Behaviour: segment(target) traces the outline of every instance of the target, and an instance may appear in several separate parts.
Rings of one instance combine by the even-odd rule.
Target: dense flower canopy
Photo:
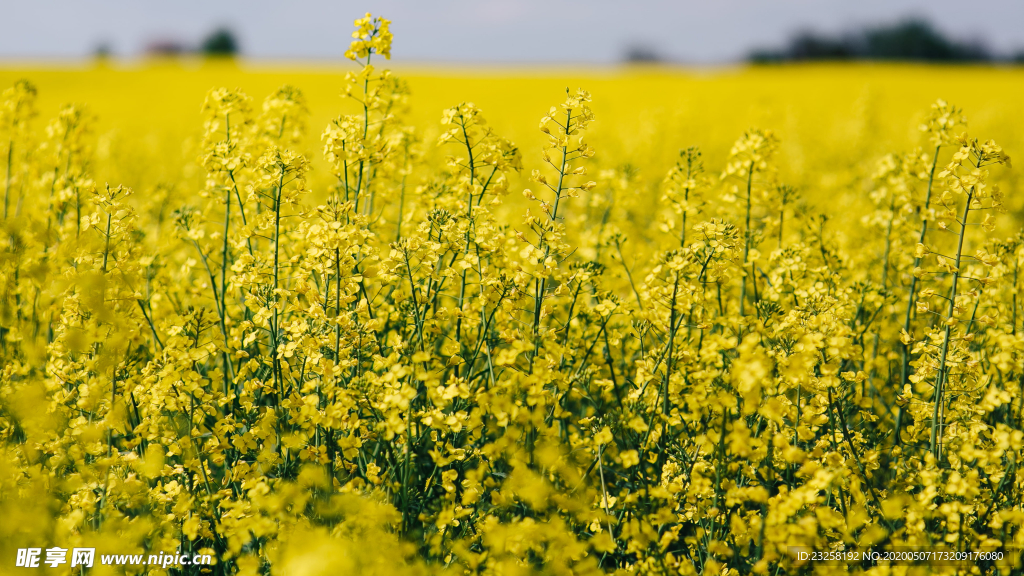
[[[864,188],[860,214],[813,213],[805,198],[822,192],[790,186],[780,175],[786,141],[773,130],[751,128],[719,159],[687,146],[670,168],[648,180],[591,144],[600,122],[600,95],[573,89],[540,120],[543,149],[524,151],[494,129],[478,106],[464,101],[444,110],[430,140],[407,122],[409,86],[370,60],[390,56],[389,21],[369,15],[356,21],[342,93],[354,112],[334,118],[322,132],[322,172],[304,151],[310,112],[301,89],[284,85],[257,106],[242,90],[213,89],[202,106],[203,133],[180,189],[161,184],[142,193],[93,180],[99,144],[88,108],[68,105],[44,128],[35,124],[37,90],[21,81],[2,95],[0,140],[6,163],[0,267],[0,550],[5,563],[15,549],[36,545],[211,554],[214,574],[586,573],[729,574],[831,573],[835,566],[801,564],[790,547],[827,551],[858,547],[943,546],[953,550],[1019,550],[1024,543],[1020,461],[1024,447],[1024,341],[1017,302],[1024,249],[1012,190],[1001,189],[1011,162],[999,144],[968,135],[963,111],[938,100],[921,126],[920,149],[853,161],[844,173]],[[841,566],[845,570],[889,575],[891,568],[866,562]],[[857,251],[839,243],[837,226],[856,238]]]

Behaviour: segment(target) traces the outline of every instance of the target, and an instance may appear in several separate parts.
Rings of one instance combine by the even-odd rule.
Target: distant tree
[[[786,60],[786,56],[784,52],[778,49],[756,48],[749,53],[746,60],[755,64],[766,64],[777,63]]]
[[[651,63],[663,61],[663,58],[659,52],[650,46],[642,45],[630,45],[625,49],[623,60],[629,63]]]
[[[912,19],[892,25],[865,30],[863,34],[864,55],[872,59],[895,60],[944,61],[982,61],[991,59],[991,56],[983,46],[963,43],[948,39],[926,21],[918,19]]]
[[[787,51],[788,59],[795,60],[842,60],[856,57],[856,51],[848,38],[833,38],[807,31],[796,34],[791,40]]]
[[[215,30],[208,35],[203,41],[201,45],[201,53],[213,56],[233,56],[237,54],[239,50],[239,45],[232,31],[223,27]]]
[[[97,45],[93,52],[94,58],[98,60],[106,60],[110,58],[112,54],[112,49],[109,43],[105,42],[101,42],[101,43]]]
[[[969,61],[973,62],[990,61],[993,57],[986,47],[978,43],[964,43],[947,38],[927,21],[919,19],[911,19],[893,24],[867,28],[854,32],[831,36],[809,31],[802,31],[793,36],[783,49],[758,49],[751,52],[747,59],[756,63],[809,60],[844,60],[849,59],[923,61]]]

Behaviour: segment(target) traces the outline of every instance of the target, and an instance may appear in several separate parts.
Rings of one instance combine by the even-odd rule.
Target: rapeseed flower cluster
[[[0,556],[41,542],[140,553],[173,550],[216,557],[214,566],[169,569],[172,574],[559,574],[1020,573],[1012,562],[899,568],[865,562],[841,566],[801,563],[790,546],[829,552],[858,547],[944,546],[952,550],[1019,550],[1023,546],[1024,340],[1018,318],[1022,234],[1004,235],[1016,225],[1011,190],[1000,190],[1011,161],[999,144],[966,135],[963,111],[939,100],[922,126],[922,149],[893,153],[852,172],[865,197],[858,218],[815,212],[782,176],[783,140],[771,130],[751,129],[720,159],[691,146],[651,181],[591,146],[590,129],[601,122],[600,97],[575,89],[540,119],[544,148],[525,152],[494,129],[478,106],[464,101],[442,111],[434,130],[408,126],[409,86],[370,60],[391,55],[389,21],[368,15],[357,22],[341,93],[349,112],[333,119],[322,133],[323,174],[306,149],[310,112],[301,89],[285,85],[257,105],[241,90],[213,89],[202,106],[203,131],[188,193],[162,184],[142,193],[94,180],[98,146],[88,108],[68,105],[45,127],[36,126],[35,87],[22,81],[1,95],[0,147],[6,158],[0,280]],[[647,193],[662,200],[647,210],[637,198]],[[839,236],[842,228],[857,236],[854,250]],[[136,566],[128,573],[165,573],[164,569]]]

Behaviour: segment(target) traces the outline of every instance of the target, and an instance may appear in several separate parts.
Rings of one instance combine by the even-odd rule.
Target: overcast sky
[[[73,58],[90,55],[103,43],[118,56],[137,56],[153,40],[174,40],[194,45],[215,26],[226,25],[237,33],[244,55],[255,58],[294,59],[338,59],[348,45],[352,20],[367,11],[392,19],[395,38],[393,60],[408,62],[523,63],[605,63],[620,60],[628,45],[652,47],[669,59],[692,63],[722,63],[742,58],[751,48],[778,45],[797,29],[837,32],[863,25],[891,22],[909,16],[924,16],[951,37],[983,41],[1000,54],[1024,50],[1024,0],[674,0],[162,0],[4,0],[3,17],[0,21],[0,59]]]

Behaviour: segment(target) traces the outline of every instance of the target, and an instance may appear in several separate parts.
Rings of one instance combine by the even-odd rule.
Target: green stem
[[[273,284],[272,301],[273,305],[271,333],[272,341],[272,367],[275,383],[281,394],[280,402],[284,402],[284,395],[283,380],[280,376],[280,366],[278,356],[278,347],[280,342],[278,305],[280,240],[281,201],[283,193],[284,178],[286,170],[285,166],[281,166],[277,188],[275,196],[274,209],[275,213],[274,220],[275,231],[274,238]]]
[[[555,189],[556,197],[550,217],[550,221],[552,226],[556,223],[558,210],[564,183],[564,179],[566,174],[565,169],[568,155],[567,146],[563,146],[561,150],[562,156],[559,171],[559,178],[557,188]],[[533,331],[536,337],[540,327],[540,320],[543,298],[546,287],[546,276],[542,274],[537,284],[537,290],[535,298],[534,319]],[[541,242],[544,246],[544,256],[540,264],[544,266],[549,255],[551,247],[546,240],[542,231]],[[571,109],[566,112],[567,117],[564,129],[567,138],[571,133]],[[533,356],[536,357],[536,349]]]
[[[934,401],[930,439],[930,450],[938,460],[941,440],[941,426],[939,418],[946,380],[946,365],[952,328],[947,322],[944,329],[944,335],[934,393]],[[957,287],[960,273],[963,245],[968,223],[968,218],[975,189],[972,187],[967,195],[958,241],[950,292],[947,320],[954,318],[957,294]]]
[[[749,255],[751,235],[751,222],[752,190],[752,178],[754,170],[754,162],[751,162],[748,171],[746,190],[747,197],[746,206],[745,233],[744,253],[743,264],[746,265]],[[739,315],[741,320],[745,313],[746,282],[745,271],[741,279],[741,289],[739,305]],[[742,333],[742,327],[739,332]]]
[[[7,158],[6,181],[4,200],[4,219],[8,219],[9,200],[11,181],[11,175],[13,155],[13,139],[10,139],[9,142]]]
[[[922,223],[919,235],[919,243],[924,243],[928,227],[927,211],[930,207],[930,202],[939,152],[942,146],[935,146],[926,192],[926,196],[922,212]],[[915,297],[918,278],[912,274],[908,295],[908,300],[903,328],[909,335],[910,332],[912,316],[915,307]],[[905,343],[902,347],[902,359],[899,392],[909,381],[910,345]],[[900,407],[897,416],[895,426],[895,437],[894,441],[897,445],[901,443],[900,432],[905,407]],[[920,258],[915,258],[913,268],[920,267]]]

